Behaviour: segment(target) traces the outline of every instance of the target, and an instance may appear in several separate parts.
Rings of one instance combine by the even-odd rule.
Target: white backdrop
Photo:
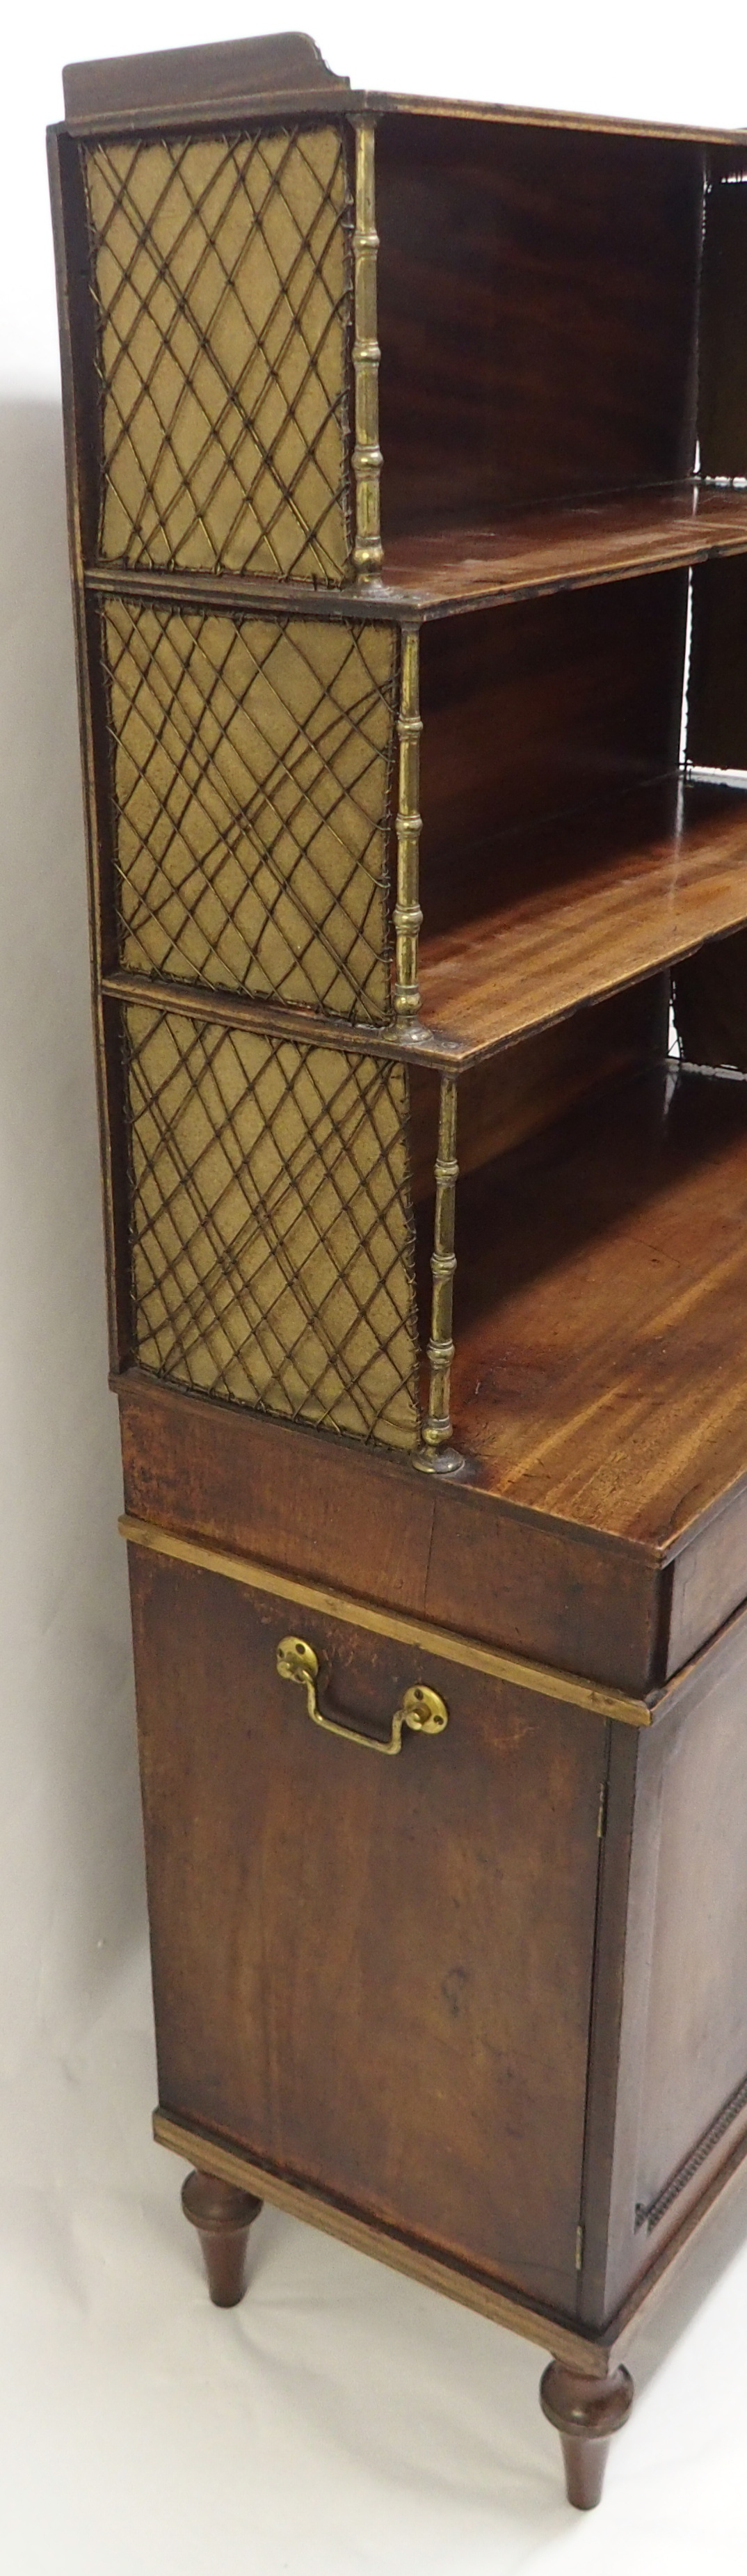
[[[572,2517],[562,2499],[557,2439],[540,2418],[536,2394],[541,2358],[528,2346],[290,2220],[266,2212],[254,2233],[254,2284],[242,2309],[227,2316],[210,2309],[177,2200],[182,2168],[149,2143],[155,2087],[123,1551],[114,1531],[120,1502],[116,1418],[106,1368],[77,738],[65,540],[55,314],[42,130],[61,110],[62,61],[281,27],[283,12],[170,0],[18,6],[4,36],[0,243],[0,632],[2,1015],[0,1034],[0,1394],[2,1477],[0,1680],[3,1727],[0,1887],[0,2564],[9,2576],[207,2576],[479,2576],[485,2571],[584,2569],[666,2576],[716,2563],[721,2576],[743,2567],[747,2519],[742,2348],[747,2256],[724,2219],[703,2271],[720,2258],[720,2278],[675,2345],[672,2303],[638,2354],[639,2406],[612,2451],[602,2516]],[[471,0],[453,13],[384,0],[367,31],[360,13],[318,0],[310,30],[333,66],[368,84],[747,127],[747,25],[728,0],[630,0],[624,15],[580,0],[537,0],[503,19]]]

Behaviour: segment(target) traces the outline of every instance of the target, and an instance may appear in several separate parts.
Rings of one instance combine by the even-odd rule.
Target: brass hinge
[[[597,1826],[597,1839],[603,1839],[606,1833],[607,1811],[607,1783],[604,1779],[600,1787]]]
[[[585,2232],[583,2224],[579,2223],[576,2230],[575,2247],[575,2271],[580,2274],[583,2265]]]

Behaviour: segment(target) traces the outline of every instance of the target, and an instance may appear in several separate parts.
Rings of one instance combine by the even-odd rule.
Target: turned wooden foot
[[[590,2378],[553,2360],[542,2376],[539,2396],[544,2414],[560,2435],[564,2459],[568,2502],[579,2509],[588,2511],[600,2502],[610,2437],[624,2424],[633,2403],[634,2388],[630,2375],[622,2365],[606,2379]]]
[[[181,2199],[184,2214],[199,2234],[211,2300],[220,2307],[230,2307],[239,2303],[246,2289],[249,2229],[263,2206],[262,2201],[240,2188],[199,2171],[191,2171],[183,2185]]]

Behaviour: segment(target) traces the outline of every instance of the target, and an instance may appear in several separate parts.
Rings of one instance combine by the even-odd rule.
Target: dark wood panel
[[[490,858],[496,899],[466,921],[422,938],[419,977],[423,1020],[435,1039],[451,1043],[455,1064],[473,1062],[577,1008],[683,957],[747,921],[747,796],[736,787],[669,780],[494,844]],[[483,883],[488,879],[488,857],[482,852]],[[427,866],[423,884],[427,919]]]
[[[459,1088],[459,1169],[462,1176],[513,1147],[560,1116],[598,1085],[668,1050],[669,982],[663,975],[589,1009],[503,1052],[498,1072],[492,1060],[463,1075]],[[415,1059],[409,1067],[410,1120],[409,1137],[411,1182],[414,1200],[433,1195],[440,1087],[431,1070],[422,1070]]]
[[[638,1732],[614,1725],[610,1726],[598,1902],[590,2038],[582,2216],[584,2247],[578,2306],[579,2319],[598,2329],[614,2305],[609,2287],[609,2246],[618,2200],[622,2200],[625,2227],[629,2231],[629,2130],[634,2154],[639,2091],[635,2058],[636,2010],[641,1953],[648,1935],[647,1878],[639,1850],[632,1852],[638,1758]],[[626,2047],[631,2055],[630,2073],[621,2082]]]
[[[747,1738],[744,1725],[747,1630],[742,1618],[682,1685],[668,1719],[620,1752],[620,1761],[636,1773],[634,1822],[627,1895],[622,1875],[609,1913],[612,1949],[624,1919],[623,2007],[618,2041],[612,2031],[607,2045],[616,2100],[606,2270],[583,2307],[589,2323],[609,2318],[681,2228],[743,2139],[747,2117],[747,1999],[744,1976],[747,1863]],[[620,1803],[620,1827],[627,1833],[628,1789]]]
[[[506,1498],[665,1550],[747,1470],[747,1363],[743,1328],[747,1287],[747,1087],[689,1074],[633,1077],[487,1172],[467,1178],[459,1195],[452,1407],[459,1445],[478,1458],[480,1483]]]
[[[747,186],[744,179],[747,162],[743,147],[740,165],[715,173],[706,198],[701,299],[699,368],[699,433],[701,468],[705,474],[734,476],[747,474]]]
[[[134,1371],[119,1383],[126,1508],[134,1515],[188,1536],[201,1536],[265,1563],[490,1642],[634,1692],[645,1691],[659,1675],[660,1582],[654,1552],[500,1502],[465,1485],[448,1487],[355,1446],[164,1388]]]
[[[747,1074],[747,1012],[744,1005],[747,988],[747,933],[743,929],[688,958],[675,967],[672,978],[673,1009],[681,1054],[686,1063]]]
[[[517,126],[464,125],[459,119],[422,122],[401,115],[383,122],[377,136],[382,447],[386,463],[382,490],[384,538],[442,521],[490,521],[507,504],[676,478],[692,466],[692,363],[702,184],[698,149],[676,154],[649,141]]]
[[[250,106],[283,93],[318,95],[330,91],[335,104],[344,103],[350,80],[330,71],[313,39],[299,33],[282,34],[84,62],[67,66],[63,72],[64,111],[71,124],[91,123],[99,116],[129,118],[149,109],[171,117],[205,107],[215,110]]]
[[[187,100],[208,114],[225,109],[226,102],[261,100],[263,111],[280,113],[310,92],[313,100],[329,86],[351,90],[346,77],[331,72],[311,38],[295,33],[230,41],[214,45],[173,49],[161,53],[113,58],[67,66],[63,75],[67,113],[72,123],[91,124],[135,109],[142,95],[142,116],[182,112]],[[725,136],[724,131],[553,110],[357,90],[344,101],[349,110],[466,120],[470,123],[610,136],[658,138],[671,147],[709,141],[717,147],[713,158],[726,169],[742,166],[738,158],[741,135]]]
[[[537,1657],[600,1680],[614,1675],[618,1688],[647,1691],[658,1673],[661,1652],[660,1633],[665,1596],[654,1553],[551,1516],[502,1505],[497,1496],[466,1486],[459,1496],[438,1485],[425,1600],[426,1614],[477,1635],[500,1628],[502,1641],[521,1652],[520,1639],[534,1637]],[[484,1467],[476,1465],[478,1484],[484,1481]]]
[[[674,1673],[726,1622],[747,1596],[747,1489],[742,1482],[731,1491],[725,1506],[677,1555],[672,1566],[672,1594],[669,1627],[667,1673]]]
[[[688,700],[688,759],[696,764],[747,769],[747,564],[736,558],[699,567],[693,579],[692,640]]]
[[[414,1652],[313,1622],[329,1711],[363,1727],[381,1725],[410,1681],[426,1680],[447,1698],[450,1724],[439,1739],[411,1739],[391,1763],[309,1726],[303,1693],[277,1677],[274,1654],[285,1625],[282,1608],[205,1574],[150,1564],[133,1551],[132,1580],[161,2104],[231,2136],[263,2157],[568,2310],[573,2311],[604,1730],[436,1663],[425,1672]]]
[[[664,1759],[651,1977],[649,1986],[635,2199],[638,2210],[651,2213],[732,2095],[747,2081],[747,1988],[744,1971],[747,1936],[747,1732],[745,1725],[747,1642],[741,1622],[735,1631],[727,1671],[716,1670],[697,1693],[693,1685],[668,1732]],[[652,2232],[639,2228],[650,2247],[681,2218],[686,2190],[701,2188],[705,2177],[700,2166],[686,2186],[682,2181]],[[648,1765],[644,1754],[640,1778],[644,1795]]]
[[[87,220],[79,157],[68,136],[50,133],[48,154],[59,315],[70,560],[73,588],[78,699],[84,795],[100,1149],[102,1171],[110,1362],[115,1368],[128,1363],[131,1340],[123,1075],[118,1023],[101,1003],[97,987],[101,963],[115,954],[110,883],[99,859],[109,809],[103,751],[105,728],[101,697],[92,686],[82,568],[85,552],[96,545],[98,409],[91,396],[96,380],[95,312],[90,290]]]
[[[535,823],[659,777],[677,764],[686,608],[686,577],[677,573],[640,583],[605,587],[437,624],[424,632],[421,644],[421,896],[427,938],[492,908],[504,890],[508,904],[522,886],[552,871],[555,854],[503,839]],[[559,875],[572,864],[567,851],[556,860]]]

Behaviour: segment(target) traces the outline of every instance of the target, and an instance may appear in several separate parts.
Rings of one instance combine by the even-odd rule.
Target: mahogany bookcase
[[[738,2168],[747,2144],[747,1084],[747,142],[742,138],[356,93],[298,36],[77,66],[65,75],[66,121],[50,135],[85,788],[112,1371],[121,1417],[159,2070],[156,2136],[194,2166],[183,2192],[219,2303],[242,2295],[248,2229],[265,2197],[514,2327],[550,2353],[541,2404],[562,2435],[571,2502],[597,2502],[607,2445],[633,2397],[624,2355],[640,2313]]]

